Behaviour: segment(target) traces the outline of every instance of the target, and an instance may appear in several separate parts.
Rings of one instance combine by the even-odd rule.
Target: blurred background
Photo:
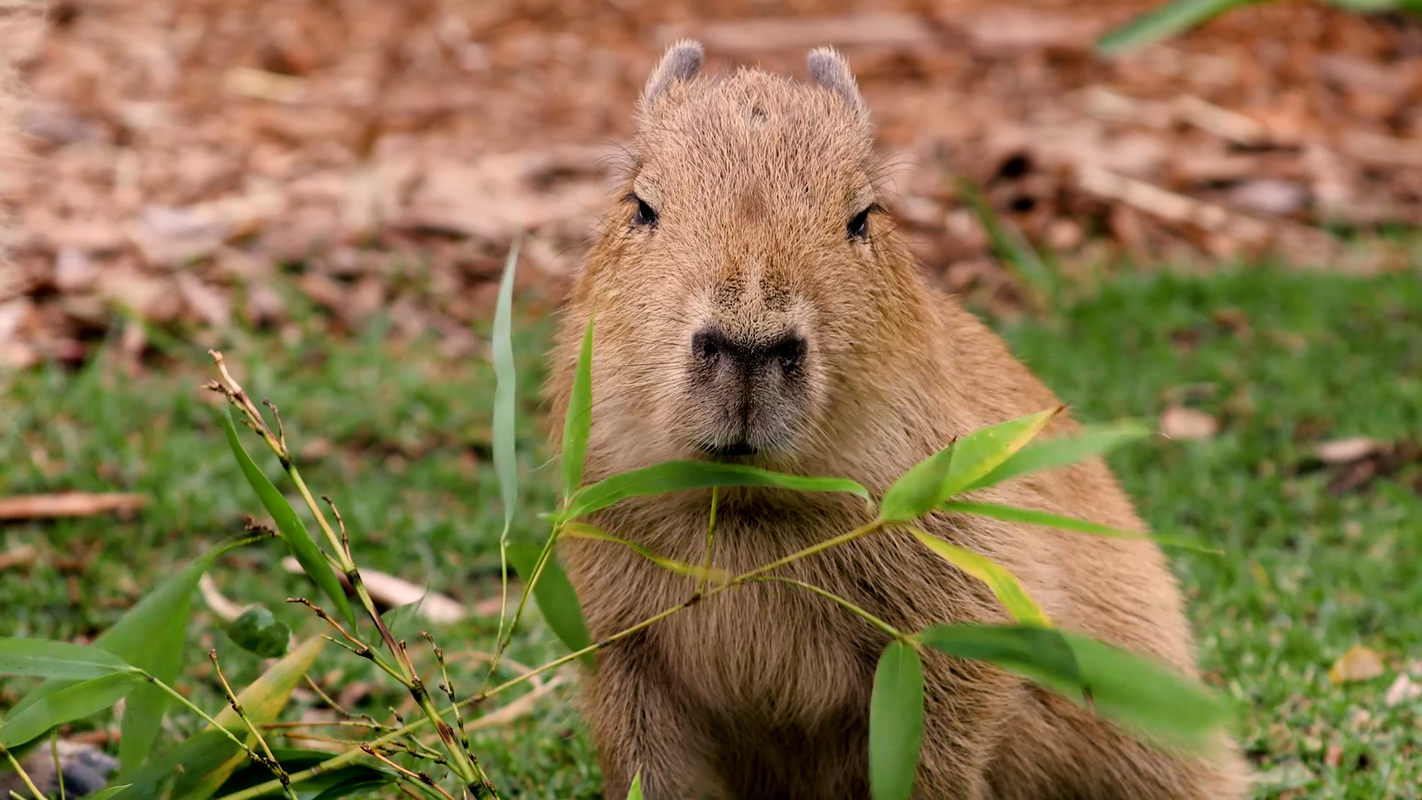
[[[488,320],[506,254],[522,232],[517,301],[524,487],[519,532],[534,537],[554,497],[536,390],[551,318],[610,192],[607,158],[629,139],[634,99],[664,46],[686,34],[706,44],[710,71],[748,63],[801,76],[808,49],[833,43],[847,55],[870,106],[891,176],[887,206],[933,278],[985,315],[1083,418],[1152,417],[1173,438],[1112,459],[1153,526],[1226,550],[1225,557],[1172,554],[1190,597],[1209,680],[1248,709],[1238,732],[1271,797],[1417,797],[1422,773],[1422,500],[1422,18],[1383,3],[1262,2],[1129,46],[1121,31],[1155,6],[1135,0],[690,2],[635,0],[58,0],[19,64],[30,101],[20,120],[27,160],[0,178],[3,201],[18,219],[11,274],[0,290],[0,634],[90,639],[169,568],[239,528],[258,506],[236,473],[199,385],[213,376],[205,348],[221,347],[250,392],[278,403],[315,491],[334,494],[359,540],[357,560],[450,596],[466,609],[450,636],[487,639],[501,514],[489,460]],[[559,701],[481,739],[494,775],[533,797],[596,797],[597,771],[575,713]],[[265,602],[300,629],[312,623],[280,602],[303,585],[273,550],[233,555],[213,587],[242,602]],[[338,658],[325,675],[349,703],[382,709],[399,698]],[[211,601],[192,634],[207,646],[225,641]],[[558,650],[538,626],[519,645],[530,662]],[[111,726],[100,719],[77,734],[111,747]],[[198,696],[214,698],[205,663],[190,670]],[[18,696],[0,682],[0,713]]]

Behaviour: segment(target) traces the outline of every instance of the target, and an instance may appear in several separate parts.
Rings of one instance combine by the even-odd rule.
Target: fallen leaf
[[[1160,423],[1162,432],[1167,438],[1184,440],[1209,438],[1218,432],[1218,422],[1213,416],[1190,408],[1175,406],[1167,409],[1162,413]]]
[[[1381,657],[1374,651],[1362,645],[1354,645],[1337,660],[1330,669],[1328,674],[1331,681],[1338,684],[1371,680],[1383,674],[1384,667]]]
[[[221,594],[209,574],[204,573],[199,580],[199,588],[205,602],[213,613],[226,622],[231,622],[241,615],[246,608],[231,601]]]
[[[1384,704],[1389,707],[1395,706],[1403,702],[1412,701],[1422,697],[1422,686],[1412,681],[1406,672],[1400,673],[1385,693]]]
[[[1332,768],[1336,768],[1340,765],[1343,750],[1340,745],[1334,744],[1327,748],[1324,758],[1324,764]]]
[[[1324,462],[1331,464],[1347,463],[1359,460],[1368,456],[1377,450],[1378,444],[1375,440],[1365,437],[1353,437],[1320,443],[1315,450],[1317,457]]]
[[[0,571],[17,568],[25,568],[31,566],[38,558],[38,548],[33,545],[18,545],[0,554]]]
[[[0,520],[27,519],[39,519],[63,517],[88,516],[109,512],[127,512],[140,508],[148,501],[144,495],[116,493],[102,494],[72,492],[52,495],[36,495],[0,498]]]

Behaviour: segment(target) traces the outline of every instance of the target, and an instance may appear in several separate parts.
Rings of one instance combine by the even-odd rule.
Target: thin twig
[[[442,680],[441,688],[447,694],[455,720],[455,727],[460,733],[460,741],[465,751],[470,753],[470,747],[467,735],[464,732],[464,723],[458,700],[448,673],[443,651],[436,643],[429,632],[423,631],[422,636],[429,642],[440,668]]]
[[[246,714],[241,703],[228,682],[220,666],[217,652],[215,648],[209,650],[208,656],[215,669],[218,678],[225,692],[229,705],[256,739],[266,758],[266,766],[277,775],[290,800],[297,800],[296,794],[290,783],[290,777],[280,765],[259,729]]]
[[[778,582],[798,586],[829,599],[881,629],[898,640],[906,641],[908,637],[887,623],[848,600],[838,595],[811,584],[794,579],[780,576],[764,576],[749,579],[758,582]]]
[[[25,785],[33,794],[35,800],[46,800],[45,796],[39,790],[21,764],[8,749],[0,744],[0,754],[3,754],[6,759]],[[20,797],[20,800],[25,800],[12,790],[10,794],[15,797]]]
[[[704,591],[708,583],[712,558],[715,529],[716,525],[719,487],[712,487],[711,501],[704,560],[703,573],[696,583],[697,592]]]
[[[436,791],[442,796],[451,800],[456,800],[448,792],[441,787],[426,773],[422,772],[416,773],[398,764],[377,751],[369,745],[365,745],[360,748],[367,754],[379,760],[409,779],[415,780]]]
[[[51,754],[60,796],[60,800],[67,800],[65,782],[63,778],[63,771],[58,750],[59,732],[57,728],[51,737]]]

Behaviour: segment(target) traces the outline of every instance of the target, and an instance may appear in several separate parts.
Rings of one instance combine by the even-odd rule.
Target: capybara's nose
[[[765,337],[735,337],[717,325],[713,324],[703,328],[694,335],[692,341],[693,356],[698,366],[716,371],[726,368],[744,378],[751,378],[766,370],[777,370],[791,374],[800,368],[805,358],[806,346],[804,339],[793,330],[786,330],[777,335]]]

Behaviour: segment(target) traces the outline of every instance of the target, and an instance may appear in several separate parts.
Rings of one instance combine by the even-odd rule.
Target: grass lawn
[[[1422,274],[1360,279],[1259,269],[1195,278],[1164,275],[1120,278],[1047,320],[1019,322],[1004,329],[1016,352],[1089,421],[1153,415],[1182,402],[1219,418],[1219,434],[1199,441],[1150,443],[1113,456],[1113,463],[1155,529],[1221,547],[1226,556],[1174,551],[1210,680],[1244,708],[1237,734],[1266,779],[1260,797],[1422,797],[1422,699],[1385,705],[1385,691],[1410,661],[1422,684],[1422,464],[1339,494],[1327,490],[1338,470],[1306,468],[1317,440],[1365,435],[1389,441],[1422,433]],[[108,625],[158,579],[211,545],[237,534],[258,504],[236,469],[199,385],[213,376],[197,352],[178,349],[169,370],[134,381],[106,357],[77,373],[47,368],[10,377],[0,396],[0,495],[66,490],[135,491],[152,497],[134,518],[100,517],[0,526],[0,553],[33,544],[42,555],[29,567],[0,572],[0,636],[90,637]],[[291,337],[238,333],[223,348],[249,392],[277,402],[312,491],[334,496],[353,533],[358,564],[422,582],[470,604],[498,593],[497,540],[503,521],[488,451],[493,372],[481,357],[444,358],[432,344],[389,346],[378,325],[356,340],[333,340],[313,316]],[[598,797],[596,761],[565,686],[516,721],[478,733],[473,745],[506,797]],[[515,535],[532,538],[546,532],[535,512],[553,507],[556,472],[536,420],[541,355],[549,327],[544,319],[519,328],[523,494]],[[212,574],[224,594],[238,602],[263,602],[302,635],[317,632],[319,624],[283,598],[314,593],[309,584],[280,570],[281,549],[274,542],[229,554]],[[232,644],[199,599],[190,631],[190,658],[179,684],[212,712],[223,703],[202,651],[216,646],[234,683],[251,681],[261,663]],[[359,660],[329,646],[312,678],[385,721],[406,698]],[[1387,667],[1377,679],[1339,686],[1329,681],[1329,665],[1355,643],[1380,652]],[[496,624],[480,620],[431,628],[447,652],[490,649]],[[520,663],[538,664],[563,652],[534,612],[511,652]],[[455,687],[472,692],[482,677],[478,660],[463,654],[451,666]],[[0,681],[0,715],[28,686]],[[180,714],[168,722],[178,737],[198,729],[196,720]]]

